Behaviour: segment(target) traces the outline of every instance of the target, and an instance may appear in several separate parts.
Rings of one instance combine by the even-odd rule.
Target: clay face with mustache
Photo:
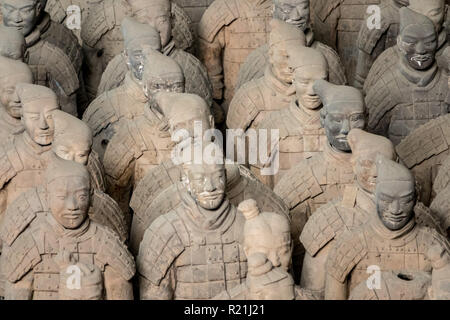
[[[185,175],[184,180],[190,194],[196,201],[199,206],[207,210],[215,210],[221,205],[225,197],[226,179],[224,166],[216,164],[211,165],[205,164],[191,164],[183,166]]]
[[[309,0],[274,0],[274,11],[273,15],[274,19],[276,19],[284,21],[299,28],[301,31],[305,31],[309,27],[310,23],[310,7]]]

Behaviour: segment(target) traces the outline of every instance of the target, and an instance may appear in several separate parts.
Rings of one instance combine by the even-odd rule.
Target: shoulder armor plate
[[[90,174],[92,186],[93,188],[104,192],[106,187],[105,186],[104,173],[104,169],[102,163],[101,163],[97,153],[93,150],[92,150],[88,160],[87,167],[88,170]]]
[[[136,268],[134,259],[125,246],[114,232],[106,228],[96,224],[97,230],[96,234],[97,248],[97,252],[95,258],[104,265],[108,265],[118,273],[126,280],[130,280],[135,274]]]
[[[184,245],[171,218],[173,218],[177,215],[173,211],[165,215],[156,219],[145,233],[144,238],[139,249],[139,253],[137,261],[138,272],[154,284],[159,285],[161,281],[166,275],[170,267],[174,261],[185,249]]]
[[[32,188],[22,194],[8,206],[4,214],[3,222],[1,222],[0,233],[2,240],[10,247],[18,237],[29,225],[36,217],[36,214],[44,210],[44,206],[42,204],[36,188]]]
[[[269,48],[267,44],[262,46],[250,53],[246,60],[242,65],[239,71],[238,79],[236,84],[235,91],[239,90],[244,84],[256,79],[262,78],[264,76],[264,72],[269,61]]]
[[[114,57],[108,64],[104,72],[103,72],[99,86],[97,90],[97,97],[103,93],[114,89],[122,85],[128,70],[125,57],[122,53]]]
[[[211,43],[223,27],[230,24],[239,17],[238,2],[239,0],[215,0],[207,9],[199,23],[198,29],[199,37]]]

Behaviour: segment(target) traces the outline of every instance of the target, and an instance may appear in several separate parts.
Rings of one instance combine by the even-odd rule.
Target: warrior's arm
[[[104,282],[106,294],[106,300],[133,300],[133,292],[132,283],[126,280],[109,266],[106,265],[104,275]]]
[[[327,274],[326,278],[325,289],[325,300],[347,300],[348,295],[347,280],[346,278],[343,283],[337,280],[333,277],[331,275]]]
[[[173,267],[171,267],[165,276],[158,285],[156,285],[145,277],[141,275],[139,276],[140,300],[174,300],[174,276]]]
[[[32,300],[32,295],[33,279],[34,279],[32,270],[30,272],[17,282],[13,283],[9,281],[5,281],[5,300]]]
[[[199,58],[206,68],[213,87],[213,98],[217,100],[222,99],[223,95],[223,90],[224,86],[223,79],[224,78],[223,71],[222,57],[223,53],[223,49],[225,45],[225,35],[223,27],[215,36],[212,42],[209,41],[199,36]]]

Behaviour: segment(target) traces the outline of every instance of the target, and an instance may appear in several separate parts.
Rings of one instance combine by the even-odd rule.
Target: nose
[[[19,10],[14,10],[12,14],[11,15],[11,21],[12,19],[15,23],[19,23],[23,21],[22,17]]]
[[[274,267],[279,267],[281,264],[280,258],[279,258],[278,254],[274,253],[272,253],[270,257],[270,259]]]
[[[42,130],[47,130],[49,127],[44,115],[41,115],[39,122],[39,128]]]
[[[298,8],[294,8],[291,12],[290,11],[289,18],[293,20],[297,20],[301,17],[299,12]]]
[[[20,103],[20,99],[18,95],[16,90],[14,90],[14,93],[13,93],[11,98],[13,102],[18,103]]]
[[[71,211],[74,211],[78,209],[78,206],[76,201],[74,197],[69,196],[66,200],[66,208]]]
[[[217,188],[215,188],[213,183],[212,182],[211,178],[206,178],[205,181],[204,187],[205,191],[210,192],[214,191]]]
[[[312,83],[308,86],[307,90],[307,94],[313,96],[315,96],[316,95],[314,90],[313,87],[314,83]]]
[[[400,207],[399,201],[398,200],[394,200],[391,205],[391,212],[395,214],[398,213],[399,213]]]
[[[420,54],[424,54],[426,53],[425,48],[425,46],[423,42],[421,40],[416,46],[416,53]]]
[[[342,127],[340,133],[344,135],[347,135],[349,133],[350,129],[350,124],[348,119],[345,119],[343,122]]]

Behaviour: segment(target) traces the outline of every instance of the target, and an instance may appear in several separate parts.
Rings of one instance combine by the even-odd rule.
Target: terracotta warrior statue
[[[295,89],[292,84],[293,80],[293,64],[292,59],[298,54],[299,48],[303,47],[305,39],[304,34],[296,27],[280,20],[274,19],[270,24],[272,28],[269,39],[269,46],[270,64],[265,68],[265,73],[263,78],[253,80],[247,83],[237,91],[229,107],[227,118],[227,127],[231,129],[241,129],[245,132],[251,128],[256,128],[263,119],[268,116],[271,112],[281,110],[288,107],[295,94]]]
[[[47,3],[45,7],[45,11],[49,14],[52,20],[59,23],[64,24],[67,26],[76,23],[81,23],[78,27],[74,26],[74,27],[71,31],[76,35],[80,44],[82,43],[81,36],[80,37],[82,23],[93,9],[98,5],[99,5],[105,0],[47,0]]]
[[[376,76],[377,80],[369,80],[374,85],[367,88],[366,102],[369,116],[368,130],[387,137],[397,145],[415,129],[433,119],[448,113],[448,104],[446,100],[448,93],[448,75],[437,65],[435,57],[437,46],[437,38],[434,25],[430,19],[403,6],[400,10],[400,34],[398,38],[398,49],[397,62],[393,67],[382,74],[374,73],[370,74],[368,79],[372,76]]]
[[[375,210],[375,191],[377,174],[376,169],[376,163],[377,155],[381,154],[391,160],[397,160],[393,144],[387,138],[371,134],[359,129],[353,129],[347,137],[352,150],[351,162],[356,179],[355,183],[346,186],[342,195],[317,209],[304,226],[300,240],[306,251],[302,266],[300,286],[304,289],[309,291],[320,299],[324,298],[326,267],[326,262],[330,251],[334,246],[339,236],[347,230],[353,229],[367,222]]]
[[[48,14],[44,13],[42,8],[43,0],[2,0],[0,4],[3,12],[3,24],[8,27],[15,28],[22,33],[25,41],[26,49],[23,59],[29,66],[33,73],[35,84],[47,86],[57,93],[62,109],[72,114],[77,115],[77,96],[80,86],[78,75],[81,69],[81,51],[73,34],[63,26],[51,21]],[[15,51],[18,46],[17,40],[12,43],[7,42],[11,35],[5,39],[1,31],[1,47],[8,47],[7,51]],[[18,58],[18,54],[13,54]],[[14,38],[18,38],[17,34]]]
[[[7,27],[3,25],[0,25],[0,56],[8,58],[14,60],[24,61],[24,59],[26,48],[26,44],[25,39],[23,35],[20,31],[15,28],[11,27]]]
[[[358,52],[358,56],[354,86],[362,88],[372,66],[379,56],[383,53],[384,60],[378,67],[388,69],[397,63],[396,59],[385,58],[393,53],[384,53],[385,50],[396,46],[399,33],[400,16],[399,9],[405,6],[418,13],[425,15],[431,19],[435,25],[436,31],[438,35],[438,44],[436,56],[440,56],[443,50],[447,45],[447,32],[444,27],[444,20],[446,12],[445,0],[433,0],[429,1],[413,0],[381,0],[380,8],[381,28],[368,27],[367,23],[363,23],[357,40]],[[366,14],[366,19],[370,20],[370,16]]]
[[[108,0],[100,3],[93,8],[90,13],[82,23],[81,32],[81,36],[86,62],[86,71],[84,74],[88,99],[93,100],[97,95],[97,90],[101,80],[101,77],[108,64],[115,56],[120,54],[124,49],[123,37],[121,31],[121,24],[123,20],[127,16],[135,18],[141,23],[150,24],[160,32],[162,46],[164,51],[170,51],[175,47],[182,50],[192,47],[193,41],[192,31],[190,27],[191,22],[185,11],[170,0]]]
[[[21,134],[24,130],[24,128],[21,119],[22,112],[21,103],[17,93],[16,86],[20,83],[24,83],[33,84],[33,76],[29,67],[20,61],[14,60],[0,56],[0,141],[7,141],[9,136]]]
[[[260,212],[255,200],[250,199],[243,202],[239,205],[238,210],[242,212],[246,220],[243,233],[244,237],[243,245],[244,251],[247,257],[248,269],[246,281],[240,285],[225,291],[213,299],[217,300],[294,300],[295,296],[295,285],[292,276],[289,272],[291,264],[292,243],[291,238],[289,221],[287,218],[271,212]]]
[[[314,33],[317,40],[324,43],[337,51],[342,60],[349,83],[354,83],[354,78],[358,53],[357,42],[358,34],[363,23],[366,23],[365,17],[367,10],[370,5],[379,5],[381,0],[313,0],[314,4],[311,8],[312,23],[314,27]]]
[[[131,280],[135,273],[134,259],[115,233],[109,229],[90,220],[88,213],[90,199],[90,178],[86,167],[75,162],[54,158],[47,169],[44,182],[48,206],[46,211],[39,212],[36,218],[25,231],[18,235],[12,244],[5,248],[1,261],[1,270],[7,280],[5,291],[5,299],[16,300],[132,300],[133,294]],[[74,287],[70,275],[80,276],[79,287]]]
[[[403,140],[396,147],[397,153],[402,163],[414,173],[419,188],[418,195],[421,202],[428,206],[439,193],[447,187],[449,180],[448,175],[450,164],[448,160],[450,155],[450,143],[447,142],[449,135],[447,127],[450,125],[450,115],[447,114],[430,121],[414,130]]]
[[[443,269],[448,274],[450,267],[450,245],[444,237],[434,229],[422,225],[416,222],[414,211],[416,203],[415,182],[412,173],[402,165],[379,156],[377,160],[377,178],[375,196],[375,208],[377,214],[371,214],[369,221],[360,227],[342,234],[329,254],[326,269],[325,299],[347,299],[357,285],[363,282],[370,281],[370,266],[377,266],[380,272],[427,272],[432,278],[436,277],[441,278]],[[448,284],[444,289],[449,290]]]
[[[339,56],[333,49],[322,43],[315,40],[313,31],[311,26],[310,15],[310,0],[274,0],[274,9],[273,18],[286,22],[295,26],[305,33],[306,39],[305,45],[321,52],[325,57],[329,66],[330,82],[339,85],[343,85],[347,82],[344,69]],[[264,76],[264,71],[269,62],[269,46],[265,44],[252,52],[247,58],[244,64],[241,66],[238,79],[236,86],[236,91],[244,84],[254,79],[260,78]]]
[[[224,290],[229,290],[245,282],[247,271],[247,260],[243,248],[243,230],[245,219],[243,215],[228,199],[225,194],[226,182],[225,168],[217,154],[218,159],[210,164],[195,164],[191,162],[184,162],[182,182],[177,183],[182,201],[178,206],[169,212],[157,218],[146,231],[137,256],[137,266],[141,299],[156,299],[160,300],[185,299],[197,300],[202,299],[210,299],[220,294]]]
[[[144,54],[144,66],[143,70],[141,60],[129,59],[130,69],[125,78],[123,85],[111,91],[105,92],[92,102],[84,114],[83,119],[89,126],[92,130],[94,138],[93,151],[94,149],[97,153],[103,162],[104,154],[114,136],[121,121],[127,119],[131,120],[144,114],[151,104],[151,100],[154,94],[161,91],[167,91],[184,92],[184,76],[182,70],[176,61],[154,50],[146,50]],[[141,82],[137,76],[143,77]]]
[[[199,95],[212,105],[212,89],[206,69],[197,58],[191,54],[184,51],[173,46],[167,47],[167,44],[161,42],[161,38],[158,32],[159,26],[156,19],[152,20],[149,24],[140,23],[136,20],[131,18],[125,18],[122,23],[122,27],[125,49],[121,54],[117,55],[110,61],[103,74],[97,93],[99,95],[106,91],[114,89],[122,84],[129,69],[130,59],[138,61],[143,65],[142,56],[142,46],[149,46],[153,49],[159,51],[173,59],[179,64],[182,69],[185,76],[185,80],[186,92]],[[167,14],[170,15],[169,8],[167,5]],[[136,78],[142,80],[140,76]]]
[[[325,58],[320,51],[307,47],[300,47],[292,58],[294,71],[294,84],[296,91],[296,95],[287,108],[272,113],[261,121],[256,130],[267,130],[268,137],[273,129],[278,130],[279,138],[275,144],[272,138],[267,138],[270,143],[267,147],[270,155],[268,163],[259,163],[250,166],[255,175],[273,189],[285,172],[303,160],[311,157],[315,154],[323,152],[326,141],[325,132],[321,125],[320,114],[322,103],[314,88],[315,80],[328,80],[328,66]],[[261,170],[265,167],[273,167],[273,157],[277,157],[280,165],[277,174],[266,176],[261,175]]]
[[[364,100],[360,91],[351,87],[334,85],[324,80],[317,80],[314,87],[323,104],[320,116],[322,126],[327,137],[327,142],[322,153],[318,153],[308,159],[302,161],[285,173],[273,190],[279,195],[288,206],[290,210],[292,232],[294,243],[293,264],[294,275],[298,280],[303,258],[303,249],[299,242],[299,237],[308,218],[315,212],[317,208],[342,195],[347,185],[353,185],[355,178],[351,164],[351,149],[347,139],[349,131],[355,128],[363,129],[365,125],[365,107]]]
[[[181,203],[181,199],[178,192],[177,185],[182,179],[182,166],[175,164],[172,158],[164,161],[158,166],[148,171],[136,186],[131,199],[130,206],[134,211],[130,240],[130,250],[137,253],[145,231],[155,219],[171,210]],[[188,137],[175,143],[177,148],[190,138],[198,138],[214,127],[214,123],[210,111],[202,101],[197,99],[190,101],[183,100],[185,95],[171,93],[161,93],[156,96],[156,102],[168,120],[170,133],[176,141],[177,130],[187,129]],[[227,162],[225,166],[227,181],[225,192],[230,202],[237,207],[243,200],[254,199],[262,210],[288,216],[288,209],[281,199],[271,190],[260,182],[248,169],[241,165]],[[194,129],[201,124],[199,132]]]
[[[16,86],[19,99],[22,104],[22,123],[25,129],[23,133],[18,135],[14,135],[9,139],[3,142],[0,152],[0,159],[2,170],[0,174],[0,196],[1,200],[0,212],[3,213],[9,203],[16,199],[21,193],[31,188],[43,183],[43,174],[47,166],[51,152],[50,151],[54,133],[54,122],[52,116],[52,111],[59,108],[55,93],[46,87],[23,83]]]
[[[199,38],[199,53],[200,59],[206,67],[213,86],[213,97],[216,101],[221,102],[226,111],[233,97],[240,67],[251,52],[267,42],[270,30],[269,24],[272,18],[273,0],[215,0],[205,12],[198,26]]]

